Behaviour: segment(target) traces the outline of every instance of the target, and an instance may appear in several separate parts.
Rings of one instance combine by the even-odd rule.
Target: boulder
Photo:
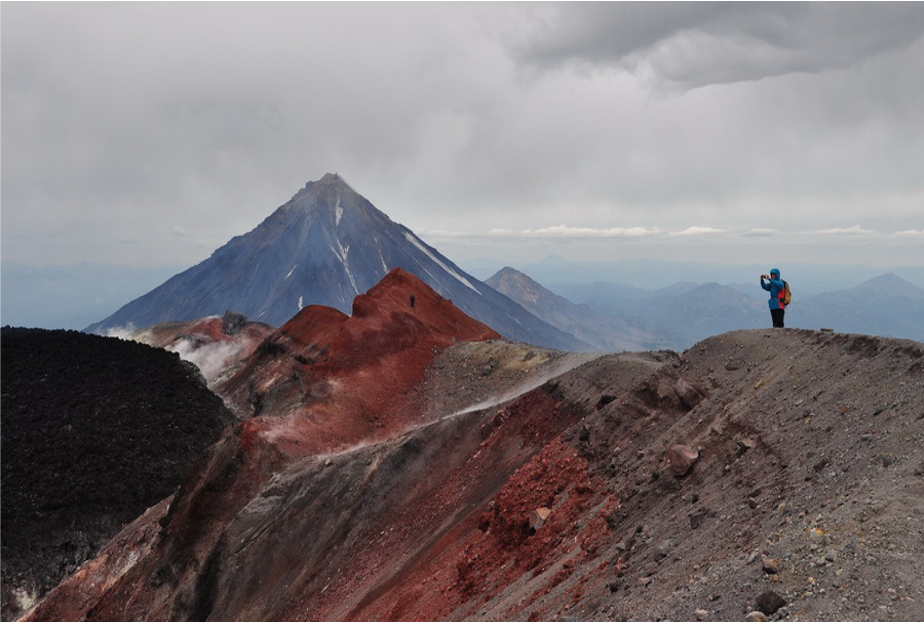
[[[678,477],[682,477],[689,473],[699,457],[699,451],[696,449],[687,445],[679,444],[675,444],[669,448],[667,456],[671,468],[674,474]]]

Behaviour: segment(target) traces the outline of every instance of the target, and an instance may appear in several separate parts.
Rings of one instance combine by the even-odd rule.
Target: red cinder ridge
[[[307,306],[266,340],[235,375],[216,387],[241,417],[248,418],[244,425],[244,442],[250,444],[259,440],[270,442],[286,455],[301,456],[331,451],[360,443],[388,438],[424,421],[415,420],[402,406],[408,393],[420,382],[435,353],[458,341],[479,341],[501,338],[497,332],[469,317],[411,273],[395,267],[374,287],[354,300],[352,317],[330,307]]]
[[[526,605],[547,607],[541,600],[553,591],[587,583],[598,594],[607,578],[607,560],[597,550],[614,538],[606,520],[620,505],[583,455],[563,434],[586,412],[563,403],[565,383],[545,383],[498,409],[430,410],[419,392],[436,355],[455,342],[497,339],[497,332],[468,317],[409,273],[394,269],[382,282],[355,301],[352,317],[325,307],[308,307],[270,336],[218,390],[247,418],[207,451],[168,507],[157,508],[120,534],[121,539],[27,618],[30,622],[160,620],[264,620],[268,622],[351,622],[361,620],[512,619]],[[505,360],[525,375],[541,353],[530,351]],[[599,376],[628,383],[633,374],[615,364]],[[541,531],[528,531],[530,513],[545,509]],[[477,609],[486,597],[502,602],[488,618]],[[530,576],[534,579],[520,596],[514,589]],[[480,377],[505,373],[490,366]],[[650,375],[647,362],[637,374]],[[460,390],[461,379],[446,390]],[[467,369],[468,361],[450,369]]]

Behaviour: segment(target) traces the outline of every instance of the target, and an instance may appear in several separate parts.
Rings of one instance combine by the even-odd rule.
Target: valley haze
[[[125,265],[88,264],[45,266],[28,266],[6,261],[3,265],[0,283],[0,324],[15,326],[82,330],[130,300],[152,289],[187,267],[174,265],[136,267]],[[567,297],[567,286],[606,283],[653,291],[683,281],[711,282],[754,285],[754,294],[763,297],[763,292],[752,281],[770,267],[759,264],[739,265],[640,259],[636,260],[580,262],[566,260],[560,256],[550,256],[543,261],[529,262],[480,259],[458,262],[461,267],[480,280],[486,280],[502,268],[509,265],[529,275],[553,291]],[[802,296],[853,288],[881,274],[893,273],[924,289],[924,267],[909,265],[884,266],[854,265],[791,264],[780,262],[789,280],[798,285]]]

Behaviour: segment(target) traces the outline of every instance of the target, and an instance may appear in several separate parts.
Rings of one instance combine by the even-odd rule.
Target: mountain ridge
[[[670,348],[677,341],[668,330],[657,334],[638,322],[617,314],[602,313],[585,304],[575,304],[541,285],[524,273],[506,266],[489,278],[485,282],[518,303],[531,313],[552,325],[579,338],[601,352],[654,350]]]
[[[178,490],[137,517],[21,618],[23,622],[141,622],[257,619],[269,622],[351,622],[358,620],[449,622],[489,619],[529,622],[572,616],[590,622],[618,619],[739,619],[749,610],[814,619],[823,614],[858,622],[883,609],[897,620],[924,616],[924,592],[908,559],[924,555],[924,417],[924,343],[799,329],[743,330],[711,337],[682,352],[571,354],[504,340],[407,271],[396,268],[353,303],[351,316],[332,307],[306,306],[212,385],[237,417],[203,450]],[[135,426],[97,427],[104,414],[93,408],[82,415],[94,435],[117,447],[137,433]],[[32,387],[65,400],[81,383],[35,373]],[[201,324],[203,333],[242,333],[248,324],[240,316]],[[74,434],[62,434],[60,443],[37,442],[66,455],[73,453]],[[101,485],[94,491],[120,503],[122,490]],[[4,585],[4,594],[26,607],[30,600]],[[92,363],[106,368],[107,357],[95,356]],[[70,361],[65,343],[56,358]]]
[[[425,369],[437,352],[459,341],[499,340],[501,336],[488,326],[469,317],[413,275],[396,267],[377,285],[354,300],[352,316],[335,309],[314,305],[305,308],[264,340],[256,352],[212,385],[241,419],[249,420],[247,431],[253,435],[272,436],[276,444],[290,454],[299,456],[332,451],[363,441],[369,442],[415,423],[400,413],[405,400],[400,396],[411,391],[422,379]]]
[[[924,370],[922,343],[814,331],[761,329],[732,332],[711,338],[682,353],[615,354],[571,360],[578,364],[553,371],[534,390],[507,392],[523,375],[521,365],[539,374],[545,353],[498,340],[451,344],[432,359],[411,408],[428,423],[330,453],[297,457],[277,451],[277,436],[250,437],[247,419],[212,447],[169,506],[154,507],[115,537],[100,558],[86,565],[23,619],[28,622],[81,620],[90,610],[97,621],[259,619],[270,622],[380,620],[462,621],[491,619],[521,622],[568,617],[594,622],[618,619],[743,619],[748,610],[811,619],[833,615],[846,622],[871,619],[882,612],[899,620],[924,616],[924,592],[908,559],[924,554],[920,517],[924,489],[923,388],[914,381]],[[451,395],[465,383],[486,391],[472,404],[467,396]]]

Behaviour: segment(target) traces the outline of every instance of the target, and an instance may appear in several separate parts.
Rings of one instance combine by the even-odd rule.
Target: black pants
[[[772,318],[774,328],[784,328],[784,319],[785,309],[771,309],[770,311]]]

